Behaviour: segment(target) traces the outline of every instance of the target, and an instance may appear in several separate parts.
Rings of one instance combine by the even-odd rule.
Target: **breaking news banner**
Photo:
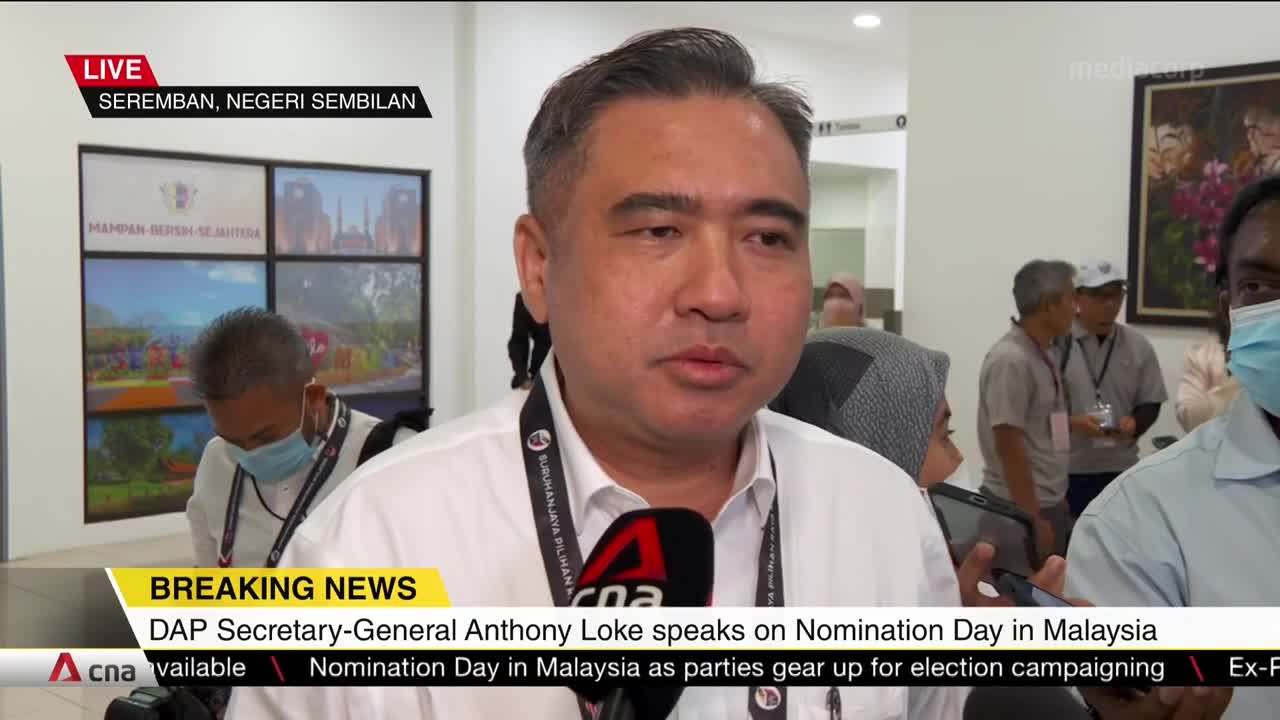
[[[95,118],[255,117],[282,118],[432,118],[431,112],[420,87],[406,86],[160,86],[145,55],[65,55],[66,59],[91,116]]]
[[[1280,608],[840,608],[452,607],[438,572],[429,569],[223,570],[149,568],[96,570],[117,601],[114,610],[134,638],[127,644],[99,650],[62,635],[62,645],[0,651],[0,683],[11,686],[46,685],[378,685],[564,686],[583,681],[621,685],[964,686],[1235,686],[1280,684]],[[80,632],[114,632],[85,625]]]

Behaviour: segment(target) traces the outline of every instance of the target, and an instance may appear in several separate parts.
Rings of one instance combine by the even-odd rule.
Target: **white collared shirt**
[[[219,551],[236,463],[225,440],[217,436],[208,442],[200,459],[186,511],[193,547],[195,567],[217,567]],[[262,568],[268,555],[283,524],[282,518],[287,517],[304,485],[314,463],[308,463],[305,467],[278,483],[260,483],[246,482],[242,489],[231,567]],[[378,423],[379,419],[353,409],[349,428],[331,475],[318,491],[308,511],[312,512],[355,470],[360,453],[369,434]],[[392,441],[398,443],[416,434],[412,429],[400,428]],[[339,414],[332,411],[328,431],[332,435]]]
[[[712,525],[715,539],[715,604],[725,606],[753,606],[762,531],[778,482],[785,599],[787,606],[959,606],[960,600],[954,572],[940,529],[910,479],[889,460],[810,425],[762,409],[747,431],[731,497]],[[437,567],[453,606],[552,606],[553,602],[539,549],[519,438],[519,414],[527,393],[515,392],[495,406],[432,429],[368,462],[298,529],[282,560],[281,567]],[[288,719],[362,720],[369,718],[456,720],[503,718],[575,720],[580,713],[570,690],[552,687],[237,688],[227,715],[231,720]],[[616,516],[648,504],[614,483],[589,453],[566,413],[550,357],[542,368],[563,459],[575,526],[584,558]],[[966,690],[958,688],[841,688],[843,717],[872,720],[960,718]],[[746,687],[686,688],[670,718],[677,720],[735,720],[748,716]],[[826,687],[793,687],[788,690],[788,718],[827,718]],[[770,468],[770,449],[779,469],[776,483]]]

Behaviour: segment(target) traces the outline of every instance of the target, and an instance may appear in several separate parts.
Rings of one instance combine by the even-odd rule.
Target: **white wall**
[[[866,180],[861,178],[822,178],[811,181],[811,195],[810,226],[815,229],[848,228],[864,228],[867,223],[868,208],[867,199],[868,184]]]
[[[1213,66],[1276,60],[1280,7],[1273,4],[1161,4],[1121,4],[958,6],[915,4],[911,19],[909,189],[908,221],[906,334],[925,344],[951,353],[953,364],[948,390],[963,451],[976,460],[976,383],[984,352],[1009,325],[1012,275],[1023,262],[1037,256],[1105,256],[1127,267],[1133,81],[1127,77],[1072,79],[1070,68],[1076,62],[1115,64],[1117,68],[1152,63]],[[1206,337],[1202,331],[1143,327],[1157,350],[1171,396],[1175,390],[1185,347]],[[1177,432],[1171,404],[1149,436]]]
[[[899,217],[901,211],[899,185],[901,173],[891,170],[874,172],[867,180],[867,214],[865,283],[867,287],[886,288],[900,288],[898,281],[898,261],[903,258],[900,243],[903,239]],[[899,302],[897,298],[900,293],[895,293],[895,306]]]
[[[510,372],[505,346],[510,330],[513,297],[518,287],[511,249],[513,221],[526,207],[521,146],[542,94],[559,75],[596,54],[607,50],[636,33],[683,22],[677,5],[609,8],[596,3],[478,3],[476,9],[475,42],[476,70],[470,87],[476,97],[475,176],[471,187],[477,199],[475,218],[475,257],[474,394],[477,404],[488,404],[508,392]],[[763,76],[796,79],[807,88],[818,119],[897,113],[905,111],[906,79],[902,68],[870,66],[837,50],[783,40],[723,24],[714,26],[736,33],[754,51]],[[905,134],[888,134],[815,140],[812,155],[815,161],[905,169]]]
[[[181,514],[83,526],[83,451],[77,143],[89,143],[287,159],[425,168],[431,170],[431,397],[440,421],[468,409],[466,286],[470,283],[458,230],[455,10],[454,4],[344,4],[313,8],[272,4],[105,4],[7,5],[0,9],[0,66],[5,72],[8,104],[0,115],[0,165],[4,166],[5,288],[9,406],[8,475],[11,495],[7,523],[11,552],[17,556],[75,546],[132,539],[186,530]],[[429,120],[92,120],[62,57],[63,53],[146,53],[159,82],[170,84],[400,84],[421,86],[435,117]]]

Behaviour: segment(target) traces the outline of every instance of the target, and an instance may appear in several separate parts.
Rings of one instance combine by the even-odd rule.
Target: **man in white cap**
[[[1076,299],[1077,314],[1071,335],[1060,340],[1058,357],[1068,396],[1072,431],[1067,500],[1073,516],[1078,517],[1107,484],[1138,462],[1137,442],[1155,422],[1167,394],[1159,364],[1151,343],[1136,330],[1116,322],[1126,295],[1126,277],[1114,263],[1092,259],[1078,266]]]

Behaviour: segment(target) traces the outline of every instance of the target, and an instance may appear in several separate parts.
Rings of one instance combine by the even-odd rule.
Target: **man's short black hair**
[[[559,78],[545,94],[527,133],[524,147],[529,211],[542,222],[550,226],[559,210],[554,198],[575,182],[586,157],[585,138],[604,107],[628,98],[686,98],[696,95],[750,99],[766,107],[781,124],[802,166],[807,169],[812,132],[812,111],[806,97],[793,84],[760,81],[753,56],[744,44],[730,34],[712,29],[689,27],[651,31],[632,37],[619,47],[595,57]]]
[[[191,351],[190,365],[194,392],[201,399],[218,401],[237,398],[249,390],[259,386],[269,386],[284,392],[292,392],[304,386],[313,374],[308,346],[296,327],[283,316],[258,307],[243,307],[231,311],[217,318],[201,332]]]
[[[1272,175],[1253,182],[1238,192],[1223,224],[1220,243],[1220,251],[1215,280],[1220,288],[1227,289],[1228,269],[1235,238],[1240,228],[1253,211],[1280,200],[1280,175]]]

